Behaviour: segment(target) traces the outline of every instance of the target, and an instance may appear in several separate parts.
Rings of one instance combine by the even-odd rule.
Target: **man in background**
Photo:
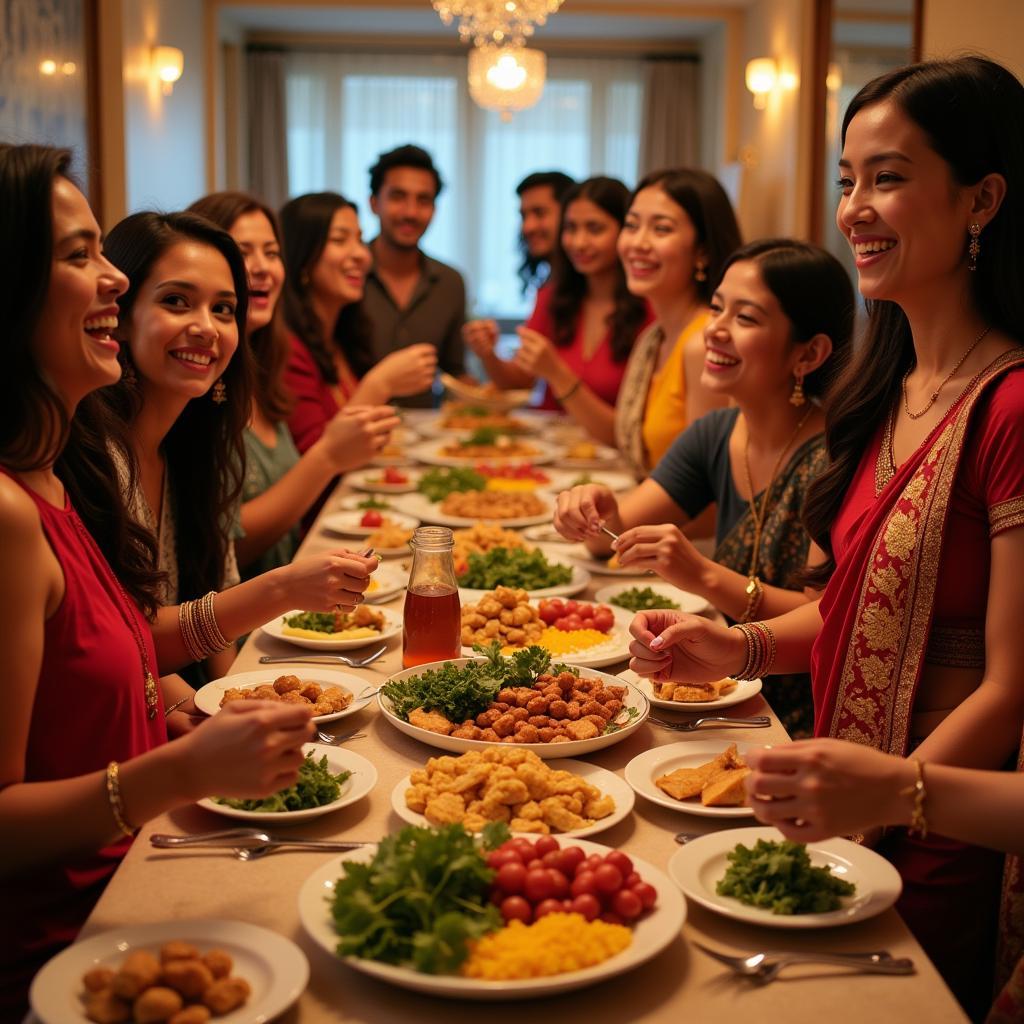
[[[379,235],[368,244],[374,261],[368,274],[363,304],[372,326],[372,359],[374,363],[392,352],[418,344],[430,344],[436,348],[439,368],[457,377],[465,375],[461,330],[465,317],[465,284],[457,270],[426,255],[418,245],[430,224],[443,182],[428,153],[415,145],[405,145],[382,155],[370,170],[370,207],[379,220]],[[430,407],[435,404],[433,393],[428,391],[396,401],[405,406]]]
[[[520,182],[516,189],[520,202],[521,229],[520,243],[523,259],[519,272],[523,293],[531,288],[538,289],[548,276],[552,254],[556,250],[562,198],[574,183],[574,179],[559,171],[543,171],[530,174]]]

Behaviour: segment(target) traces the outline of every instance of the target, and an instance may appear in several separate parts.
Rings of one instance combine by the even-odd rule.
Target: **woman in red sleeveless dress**
[[[102,255],[99,229],[83,195],[68,177],[71,153],[46,147],[0,145],[0,245],[4,254],[2,297],[9,324],[4,339],[5,373],[0,381],[0,565],[0,619],[4,624],[4,680],[0,692],[0,882],[0,1018],[18,1020],[26,1007],[27,986],[36,968],[74,937],[127,849],[136,828],[158,814],[211,793],[268,794],[294,781],[310,727],[306,710],[255,702],[240,713],[221,714],[169,744],[161,683],[157,682],[167,642],[155,644],[148,620],[155,612],[154,538],[129,521],[104,435],[96,432],[95,390],[118,379],[117,300],[128,282]]]

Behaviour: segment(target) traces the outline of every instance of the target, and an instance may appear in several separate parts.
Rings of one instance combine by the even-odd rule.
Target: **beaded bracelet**
[[[106,788],[111,812],[116,825],[125,836],[133,837],[138,830],[128,824],[124,812],[124,807],[119,784],[119,765],[117,761],[111,761],[108,765],[106,772]]]
[[[910,832],[919,834],[922,839],[928,835],[928,827],[925,815],[924,808],[927,793],[925,784],[923,763],[916,758],[911,758],[912,762],[915,766],[916,772],[916,778],[913,784],[900,791],[901,796],[913,796],[914,802],[909,828]]]
[[[769,673],[774,663],[776,655],[776,643],[773,631],[765,622],[754,622],[752,623],[740,623],[730,628],[739,630],[744,634],[747,644],[747,659],[741,671],[733,674],[733,678],[743,681],[761,678]]]

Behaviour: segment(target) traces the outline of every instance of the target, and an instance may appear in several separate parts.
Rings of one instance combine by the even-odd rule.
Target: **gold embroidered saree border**
[[[989,529],[989,536],[993,537],[1004,531],[1024,524],[1024,495],[996,503],[988,509]]]

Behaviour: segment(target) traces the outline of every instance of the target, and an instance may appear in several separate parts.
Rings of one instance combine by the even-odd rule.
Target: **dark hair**
[[[873,79],[858,92],[846,110],[842,127],[843,145],[851,121],[862,109],[883,101],[893,102],[923,131],[935,152],[944,159],[957,186],[973,185],[990,172],[1004,175],[1008,186],[1002,205],[982,236],[982,253],[976,271],[969,275],[974,303],[987,324],[1018,339],[1024,338],[1024,142],[1019,126],[1024,123],[1024,86],[1006,69],[986,58],[971,56],[952,60],[930,61],[903,67]],[[879,424],[897,400],[901,380],[914,358],[910,325],[902,309],[895,302],[867,301],[869,319],[865,340],[832,391],[826,407],[826,435],[830,464],[809,489],[804,518],[809,534],[829,558],[807,578],[823,586],[834,569],[830,531],[863,454]],[[965,232],[963,257],[966,261],[968,237]]]
[[[706,255],[705,280],[694,282],[700,301],[707,304],[712,294],[714,285],[720,279],[723,266],[729,255],[742,244],[741,233],[729,198],[716,178],[706,172],[690,168],[676,168],[653,172],[645,176],[637,185],[631,197],[631,203],[642,190],[652,187],[660,188],[673,202],[684,210],[694,225],[697,244],[702,247]]]
[[[589,200],[615,220],[621,230],[629,205],[629,191],[623,183],[613,178],[598,176],[574,185],[563,196],[557,243],[554,253],[549,287],[551,291],[549,308],[554,327],[553,343],[559,347],[569,346],[573,341],[581,308],[587,292],[587,278],[574,268],[563,248],[561,238],[566,212],[575,200]],[[609,318],[610,344],[613,360],[621,363],[627,359],[647,314],[647,303],[629,292],[621,263],[616,256],[615,265],[616,274],[615,309]]]
[[[356,205],[338,193],[324,192],[302,195],[291,200],[279,211],[283,235],[286,278],[284,288],[284,316],[286,324],[306,346],[324,379],[332,384],[338,384],[338,375],[332,353],[323,340],[324,327],[313,308],[308,273],[319,259],[326,245],[332,219],[337,209],[351,209],[358,213]],[[361,301],[343,307],[333,327],[332,335],[335,345],[344,356],[356,376],[361,376],[372,366],[371,325]]]
[[[134,465],[127,439],[108,415],[96,391],[84,397],[70,419],[64,401],[40,372],[32,346],[49,287],[54,245],[53,188],[59,176],[74,182],[70,175],[71,151],[43,146],[0,144],[0,236],[5,254],[2,300],[8,321],[4,345],[7,385],[0,384],[0,461],[12,472],[30,472],[51,464],[64,485],[70,501],[125,590],[148,617],[155,615],[162,576],[156,569],[156,542],[151,533],[129,516],[110,446],[120,451],[133,476]]]
[[[442,179],[428,152],[421,148],[412,144],[406,144],[388,152],[380,154],[377,161],[370,169],[370,193],[377,197],[384,182],[387,172],[395,168],[409,167],[429,172],[433,177],[435,185],[434,199],[436,199],[443,187]]]
[[[832,254],[815,245],[786,238],[768,238],[750,243],[737,250],[728,258],[722,271],[722,277],[732,265],[745,261],[755,262],[765,285],[772,293],[792,325],[792,341],[798,344],[808,341],[817,334],[827,335],[832,343],[832,352],[824,363],[804,378],[804,392],[811,398],[823,398],[832,381],[847,363],[852,345],[855,311],[854,293],[847,271]]]
[[[253,332],[248,340],[253,362],[253,391],[255,401],[266,418],[274,423],[287,419],[293,407],[293,398],[284,381],[284,372],[289,356],[289,345],[283,329],[281,309],[283,303],[279,300],[267,325]],[[188,207],[188,211],[201,215],[229,233],[239,218],[250,213],[261,213],[267,218],[278,246],[283,250],[281,233],[275,212],[255,196],[239,191],[222,191],[205,196]]]
[[[520,198],[528,190],[544,187],[550,188],[557,203],[561,205],[564,195],[576,182],[568,175],[559,171],[543,171],[529,174],[516,186],[516,193]],[[530,287],[539,287],[543,282],[545,275],[540,272],[547,261],[530,255],[525,239],[520,233],[519,246],[522,259],[518,272],[521,283],[521,290],[524,295]]]
[[[226,389],[226,402],[219,406],[209,395],[189,401],[162,442],[166,465],[166,483],[175,502],[179,602],[191,599],[224,586],[224,569],[233,520],[244,480],[245,460],[243,433],[251,414],[251,356],[244,342],[247,310],[247,278],[243,257],[231,236],[205,218],[192,213],[139,212],[124,219],[111,230],[105,241],[106,256],[129,277],[130,289],[119,299],[122,337],[130,334],[135,303],[156,262],[176,244],[188,241],[211,247],[226,258],[237,297],[235,316],[240,345],[220,378]],[[124,380],[102,392],[110,407],[129,429],[141,409],[143,396],[138,381]],[[130,366],[130,347],[125,343],[120,356]]]

